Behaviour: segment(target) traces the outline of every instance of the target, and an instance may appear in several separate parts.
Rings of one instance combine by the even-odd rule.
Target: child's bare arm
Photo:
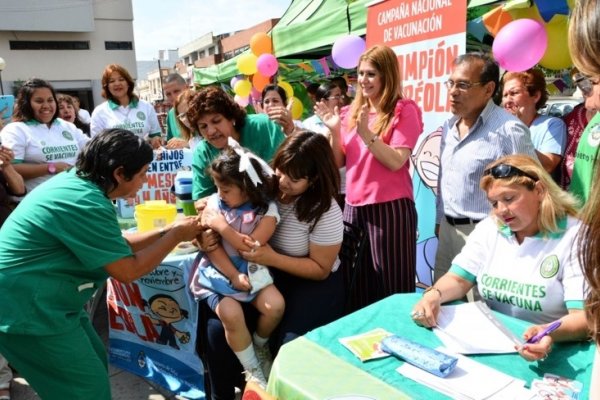
[[[247,291],[251,289],[251,287],[248,280],[240,277],[241,273],[236,268],[222,246],[218,246],[216,249],[206,254],[212,265],[224,275],[228,278],[234,287],[239,290]]]

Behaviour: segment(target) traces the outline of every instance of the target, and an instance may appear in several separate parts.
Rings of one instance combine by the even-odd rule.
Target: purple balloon
[[[532,19],[523,18],[511,22],[504,26],[498,33],[494,39],[492,50],[494,57],[500,66],[508,71],[515,72],[522,72],[532,67],[538,63],[546,52],[548,41],[546,29],[540,22]]]
[[[339,66],[343,68],[350,69],[357,67],[360,56],[366,50],[366,42],[361,37],[353,35],[349,35],[340,38],[335,41],[332,48],[332,57],[334,62]]]
[[[235,84],[239,81],[243,79],[243,77],[239,76],[235,76],[230,80],[230,84],[231,88],[235,87]]]
[[[276,73],[278,69],[278,62],[275,56],[271,54],[267,53],[262,53],[257,59],[257,64],[256,62],[258,72],[262,75],[266,77],[270,77]]]

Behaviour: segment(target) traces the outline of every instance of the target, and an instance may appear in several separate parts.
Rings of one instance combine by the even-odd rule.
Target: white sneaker
[[[256,367],[249,370],[245,370],[244,373],[246,382],[253,382],[259,385],[262,389],[266,389],[267,385],[267,381],[260,367]]]
[[[270,375],[271,367],[272,369],[273,358],[269,348],[268,343],[264,344],[266,345],[260,346],[255,344],[253,345],[255,353],[261,367],[264,376],[268,378]]]

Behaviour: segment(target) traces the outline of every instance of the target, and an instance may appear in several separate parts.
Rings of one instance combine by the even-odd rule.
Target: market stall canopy
[[[367,6],[373,0],[306,0],[304,1],[294,1],[273,29],[272,34],[275,55],[279,58],[302,58],[306,59],[322,57],[331,54],[331,48],[336,39],[349,34],[361,36],[366,34]]]
[[[294,0],[271,32],[273,42],[274,54],[281,64],[291,65],[321,58],[331,54],[331,48],[336,39],[348,34],[361,35],[366,34],[367,6],[373,0]],[[194,80],[196,84],[207,85],[218,82],[227,82],[238,73],[236,62],[239,55],[222,63],[205,68],[194,68]],[[296,70],[284,67],[281,73],[286,80],[295,80],[289,74],[302,74],[302,70]]]

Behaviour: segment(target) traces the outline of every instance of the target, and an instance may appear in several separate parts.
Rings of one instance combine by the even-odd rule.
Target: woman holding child
[[[277,350],[280,345],[317,327],[332,321],[342,315],[344,302],[343,279],[337,271],[339,264],[337,255],[340,249],[343,235],[342,213],[335,200],[339,187],[339,176],[330,145],[324,136],[309,131],[300,131],[287,138],[277,152],[272,163],[279,182],[279,193],[276,200],[281,220],[268,244],[256,247],[251,240],[246,243],[247,249],[239,253],[249,262],[269,266],[274,276],[275,285],[285,300],[285,312],[281,321],[271,337],[271,348]],[[201,351],[208,367],[210,379],[210,389],[214,398],[233,399],[235,386],[240,387],[240,366],[226,342],[223,323],[210,312],[198,335],[205,338]],[[252,325],[252,311],[246,310],[245,316],[249,325]],[[261,364],[268,378],[268,360],[261,360]]]

